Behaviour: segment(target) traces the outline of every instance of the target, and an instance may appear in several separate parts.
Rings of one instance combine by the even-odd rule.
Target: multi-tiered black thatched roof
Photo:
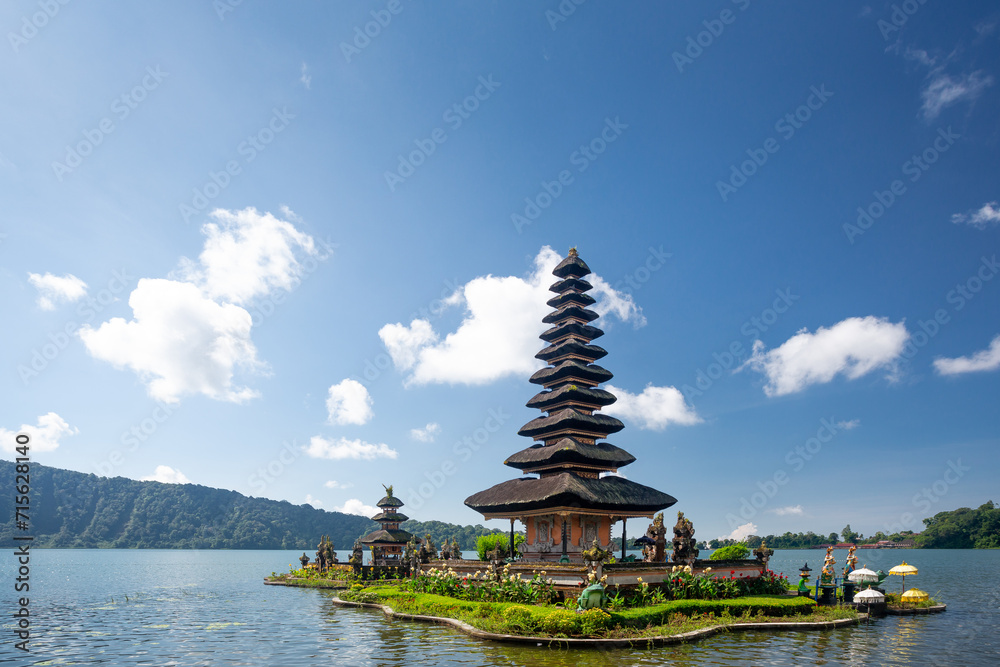
[[[590,343],[604,333],[590,324],[600,316],[588,307],[596,301],[587,293],[593,286],[583,278],[592,271],[574,250],[552,271],[560,280],[549,288],[558,295],[546,303],[556,309],[542,320],[553,325],[539,337],[550,344],[534,356],[550,364],[532,375],[530,381],[545,388],[526,404],[547,413],[524,425],[518,433],[540,442],[509,457],[504,464],[538,476],[504,482],[469,497],[465,504],[489,517],[516,517],[528,513],[569,508],[611,513],[620,516],[649,515],[677,503],[672,496],[618,476],[600,476],[634,462],[635,458],[625,450],[600,440],[623,429],[625,425],[616,418],[595,412],[617,400],[613,394],[596,386],[613,378],[612,372],[592,363],[608,355],[607,351]]]

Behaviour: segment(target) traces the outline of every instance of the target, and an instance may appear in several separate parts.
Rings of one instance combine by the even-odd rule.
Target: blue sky
[[[361,3],[64,3],[52,1],[4,3],[0,112],[0,273],[4,303],[3,456],[22,427],[34,433],[34,461],[95,474],[183,481],[364,514],[391,482],[412,518],[478,523],[463,498],[517,474],[502,459],[531,443],[515,432],[536,414],[526,408],[553,264],[574,245],[594,271],[606,359],[625,429],[610,440],[639,459],[621,473],[676,496],[702,538],[757,532],[918,529],[924,515],[997,498],[1000,355],[999,178],[1000,14],[993,3],[838,3],[771,6],[752,0],[687,3]]]

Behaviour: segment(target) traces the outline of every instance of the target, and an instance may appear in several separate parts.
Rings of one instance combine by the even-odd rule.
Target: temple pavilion
[[[520,548],[525,559],[582,561],[581,552],[596,540],[603,549],[610,549],[612,524],[634,517],[648,517],[678,502],[670,495],[614,474],[636,459],[625,450],[601,440],[625,428],[621,421],[598,411],[618,400],[613,394],[597,386],[612,379],[612,373],[594,363],[608,354],[606,350],[590,343],[604,332],[590,324],[600,316],[588,307],[596,302],[587,292],[593,286],[583,278],[592,272],[574,249],[552,272],[559,280],[548,289],[558,295],[546,302],[555,309],[542,320],[552,326],[539,337],[549,344],[535,356],[549,365],[530,376],[530,382],[544,387],[526,405],[546,413],[524,425],[518,433],[538,442],[510,456],[504,463],[523,472],[526,476],[498,484],[467,498],[465,504],[489,519],[519,520],[526,528],[526,541]]]
[[[405,504],[393,495],[393,486],[386,487],[386,495],[376,504],[382,511],[371,519],[379,523],[380,528],[362,537],[361,542],[372,549],[372,565],[399,565],[403,563],[403,556],[405,545],[413,537],[411,533],[400,529],[399,524],[409,519],[397,510]]]

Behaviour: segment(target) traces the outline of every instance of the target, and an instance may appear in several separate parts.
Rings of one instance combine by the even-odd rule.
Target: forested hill
[[[35,547],[70,548],[214,548],[237,549],[303,549],[312,554],[321,535],[330,535],[338,549],[350,549],[356,538],[378,527],[368,518],[267,499],[248,497],[236,492],[191,484],[168,484],[117,477],[108,478],[31,463],[30,531],[15,530],[15,463],[0,459],[0,541],[10,546],[14,534],[32,534]],[[481,526],[461,526],[436,522],[408,522],[403,526],[422,536],[429,531],[437,544],[445,537],[456,537],[464,549],[473,549],[476,536],[492,532]]]

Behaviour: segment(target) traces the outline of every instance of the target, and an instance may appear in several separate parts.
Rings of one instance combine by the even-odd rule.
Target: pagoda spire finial
[[[568,252],[568,256],[573,257],[578,256],[577,248],[578,247],[574,246],[570,248]]]

